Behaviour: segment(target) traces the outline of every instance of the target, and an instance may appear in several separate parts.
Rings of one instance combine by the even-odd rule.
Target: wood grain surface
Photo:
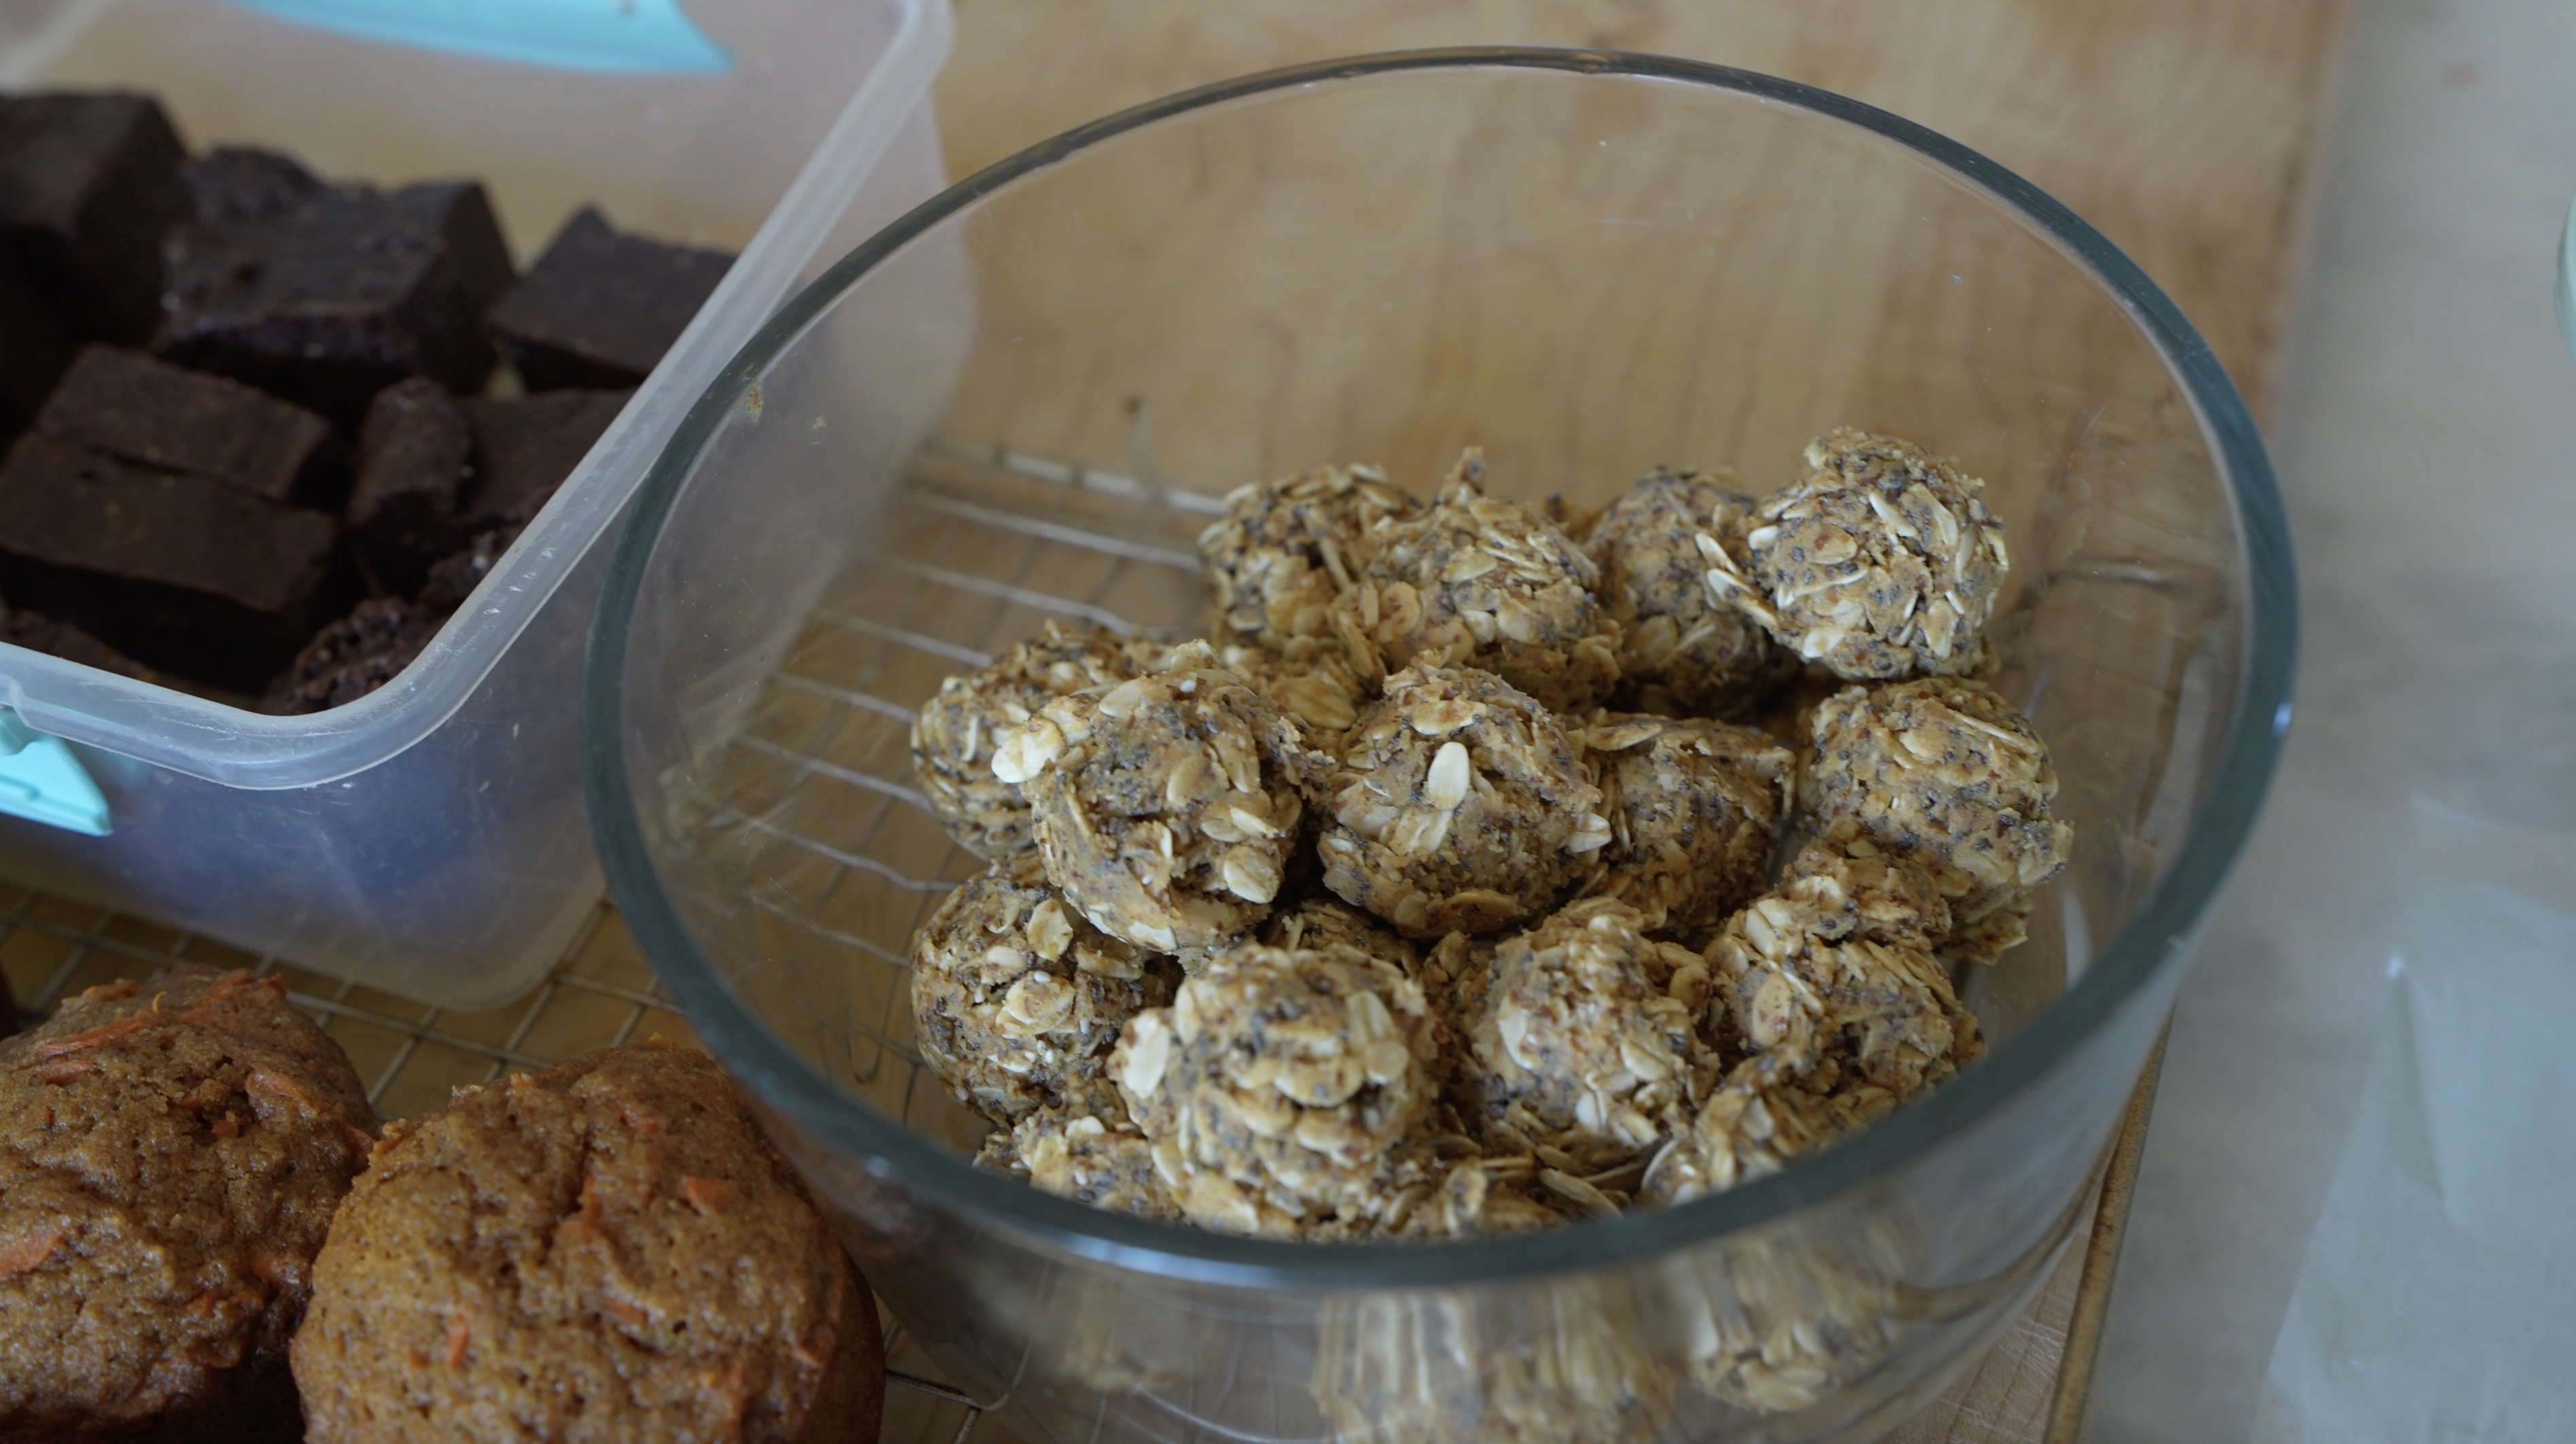
[[[1373,0],[1119,0],[957,0],[959,40],[936,95],[950,169],[959,176],[1079,123],[1180,89],[1281,65],[1372,51],[1464,44],[1540,44],[1660,52],[1784,76],[1862,99],[1943,132],[2014,169],[2092,222],[2174,296],[2261,416],[2287,307],[2342,20],[2343,0],[1960,0],[1905,4],[1850,0]],[[1892,1438],[1911,1444],[2072,1441],[2081,1435],[2084,1390],[2152,1094],[2151,1067],[2114,1148],[2103,1198],[2033,1305],[1984,1360]],[[1108,449],[1096,426],[1067,418],[1049,439],[1072,452]],[[984,388],[1007,402],[1015,391],[1006,379]],[[1117,373],[1113,347],[1092,362]]]

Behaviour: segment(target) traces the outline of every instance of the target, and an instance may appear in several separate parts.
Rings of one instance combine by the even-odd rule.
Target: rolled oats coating
[[[1726,1190],[1780,1170],[1793,1158],[1812,1151],[1885,1113],[1896,1101],[1885,1089],[1854,1085],[1835,1092],[1814,1092],[1785,1057],[1756,1056],[1739,1063],[1699,1110],[1687,1130],[1677,1133],[1647,1166],[1639,1191],[1640,1201],[1665,1207]]]
[[[1619,659],[1623,678],[1658,710],[1698,716],[1736,716],[1782,678],[1793,664],[1753,617],[1708,583],[1711,566],[1727,565],[1721,539],[1745,531],[1755,501],[1735,490],[1733,475],[1656,468],[1637,482],[1603,512],[1586,536],[1585,549],[1600,569],[1599,595],[1621,630]]]
[[[1427,1147],[1437,1095],[1429,1071],[1443,1044],[1420,987],[1392,966],[1342,946],[1289,951],[1248,943],[1212,959],[1179,989],[1171,1008],[1142,1012],[1127,1026],[1110,1068],[1132,1117],[1151,1144],[1158,1174],[1191,1222],[1227,1232],[1285,1237],[1359,1234],[1400,1224],[1436,1179]]]
[[[1677,1386],[1672,1370],[1654,1357],[1635,1311],[1612,1290],[1578,1281],[1544,1289],[1507,1314],[1484,1308],[1467,1296],[1384,1295],[1333,1304],[1321,1320],[1314,1393],[1337,1444],[1647,1444],[1671,1417]]]
[[[1329,895],[1314,895],[1279,910],[1260,928],[1260,942],[1289,950],[1322,948],[1331,945],[1345,945],[1397,968],[1409,976],[1418,976],[1421,964],[1420,953],[1413,943],[1390,930],[1375,918]]]
[[[1961,870],[1980,892],[2026,889],[2055,876],[2068,858],[2073,829],[2048,813],[2058,785],[2047,747],[2024,717],[1989,686],[1961,678],[1930,678],[1875,687],[1848,687],[1817,706],[1798,800],[1811,828],[1820,834],[1855,829],[1888,850],[1929,858]]]
[[[1331,637],[1333,601],[1354,579],[1371,546],[1371,531],[1381,520],[1410,518],[1422,509],[1418,499],[1389,483],[1376,466],[1323,466],[1273,481],[1243,485],[1226,496],[1224,517],[1203,530],[1199,541],[1216,617],[1229,640],[1283,651],[1292,639]]]
[[[1300,731],[1237,675],[1217,667],[1204,642],[1176,648],[1164,669],[1097,693],[1062,697],[1008,737],[994,755],[996,776],[1026,785],[1046,878],[1102,931],[1161,953],[1214,946],[1251,930],[1280,892],[1301,834],[1302,790],[1320,770],[1324,759],[1306,749]]]
[[[1585,711],[1606,699],[1619,677],[1620,629],[1593,595],[1600,579],[1598,566],[1554,525],[1522,505],[1481,493],[1482,459],[1471,450],[1432,506],[1416,518],[1379,523],[1365,574],[1334,602],[1333,623],[1356,673],[1366,682],[1413,664],[1489,670],[1552,710]]]
[[[1571,905],[1528,932],[1498,946],[1468,1017],[1467,1049],[1455,1085],[1462,1109],[1490,1152],[1528,1151],[1555,1162],[1555,1171],[1578,1179],[1638,1158],[1685,1125],[1715,1066],[1697,1037],[1690,1005],[1672,995],[1677,982],[1687,991],[1704,965],[1690,950],[1648,938],[1639,912],[1611,899],[1592,899]]]
[[[1598,788],[1584,769],[1563,726],[1534,700],[1487,672],[1417,665],[1388,679],[1383,697],[1361,716],[1324,785],[1329,813],[1317,842],[1329,890],[1382,918],[1411,938],[1435,938],[1452,931],[1485,932],[1540,914],[1611,837]]]
[[[1837,1239],[1824,1248],[1755,1242],[1694,1258],[1675,1269],[1667,1294],[1689,1345],[1689,1378],[1703,1391],[1724,1403],[1755,1413],[1789,1413],[1813,1407],[1831,1388],[1865,1374],[1892,1351],[1903,1314],[1895,1268],[1842,1256],[1849,1244]]]
[[[1168,1004],[1179,971],[1174,963],[1104,934],[1066,906],[1047,885],[1034,856],[1024,854],[999,862],[952,893],[913,938],[912,997],[917,1045],[924,1062],[961,1100],[996,1121],[1007,1121],[1066,1100],[1085,1080],[1097,1078],[1125,1023],[1142,1009]]]
[[[1045,1191],[1093,1206],[1169,1222],[1183,1222],[1183,1215],[1155,1170],[1150,1143],[1130,1120],[1121,1097],[1107,1080],[1091,1079],[1066,1092],[1063,1100],[1019,1117],[1010,1128],[993,1133],[976,1161],[983,1166],[1014,1175]]]
[[[1889,928],[1872,922],[1824,877],[1808,877],[1764,895],[1732,918],[1705,954],[1716,993],[1712,1019],[1721,1047],[1760,1055],[1783,1066],[1817,1092],[1835,1092],[1847,1083],[1885,1090],[1898,1101],[1946,1078],[1982,1049],[1976,1021],[1955,996],[1947,968],[1920,936],[1935,929],[1930,918],[1917,927]]]
[[[1585,894],[1619,899],[1643,913],[1648,929],[1683,934],[1715,926],[1766,888],[1771,853],[1786,814],[1795,756],[1757,729],[1710,721],[1603,713],[1582,734],[1582,747],[1603,794],[1602,811],[1610,823],[1611,840],[1597,855],[1601,871],[1584,886]]]
[[[1229,646],[1221,654],[1222,665],[1238,674],[1300,727],[1309,746],[1330,756],[1338,756],[1345,736],[1376,689],[1358,680],[1340,650],[1300,640],[1284,652],[1249,646]]]
[[[1822,662],[1847,679],[1887,679],[1916,671],[1952,675],[1977,670],[1988,660],[1981,638],[2009,568],[2001,526],[1979,499],[1984,485],[1948,458],[1934,457],[1909,442],[1842,427],[1809,444],[1803,480],[1763,500],[1744,531],[1708,554],[1707,584],[1805,660]]]
[[[929,805],[959,843],[986,860],[998,859],[1032,846],[1029,808],[1019,786],[996,777],[991,763],[1002,738],[1057,698],[1085,689],[1116,685],[1153,665],[1158,646],[1096,626],[1073,626],[1050,620],[1037,637],[1019,644],[979,671],[948,678],[916,716],[910,739],[916,777]]]

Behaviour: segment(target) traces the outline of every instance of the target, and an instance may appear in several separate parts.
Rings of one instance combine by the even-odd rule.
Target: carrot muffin
[[[710,1058],[680,1046],[647,1044],[604,1051],[460,1094],[448,1109],[391,1127],[341,1210],[315,1271],[315,1299],[291,1356],[314,1444],[390,1440],[703,1441],[788,1444],[874,1440],[882,1401],[883,1352],[870,1294],[794,1172],[762,1134],[737,1087]]]
[[[0,1436],[13,1440],[296,1440],[302,1433],[286,1358],[333,1210],[364,1163],[376,1125],[359,1080],[339,1047],[285,1001],[279,981],[182,964],[144,985],[125,980],[79,994],[47,1022],[0,1044]]]

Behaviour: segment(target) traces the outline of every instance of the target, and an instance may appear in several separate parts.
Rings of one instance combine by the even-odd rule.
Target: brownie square
[[[529,391],[540,392],[570,387],[615,388],[637,386],[682,333],[735,260],[730,253],[669,244],[614,230],[595,208],[584,207],[566,223],[528,273],[492,310],[486,324],[504,344]]]
[[[474,471],[459,511],[468,533],[509,521],[524,522],[535,514],[608,427],[632,394],[625,391],[565,390],[509,399],[477,398],[464,403],[475,435]]]
[[[423,374],[460,393],[478,389],[493,366],[494,350],[480,329],[481,316],[513,279],[506,248],[480,185],[431,182],[386,192],[356,185],[323,187],[283,209],[195,220],[172,231],[164,249],[168,311],[153,349],[176,363],[228,375],[321,413],[336,425],[355,430],[374,395],[397,380]]]
[[[276,715],[299,715],[323,711],[357,700],[393,679],[419,655],[442,626],[443,618],[396,598],[373,598],[362,602],[349,614],[324,626],[261,697],[257,710]]]
[[[319,416],[233,381],[173,366],[140,352],[95,345],[83,349],[39,413],[37,427],[54,437],[131,461],[211,479],[273,502],[328,503],[331,484],[330,428]]]
[[[456,515],[473,452],[473,433],[464,411],[434,381],[419,376],[395,384],[375,397],[362,428],[356,476],[343,518],[349,542],[379,587],[407,596],[421,585],[431,564],[465,544],[469,532]]]
[[[189,201],[177,173],[184,149],[156,101],[138,94],[59,94],[0,97],[0,236],[70,339],[141,340],[150,335],[161,311],[161,240],[188,213]]]
[[[65,366],[69,350],[52,315],[5,248],[0,248],[0,445],[30,425]]]
[[[217,222],[255,219],[288,213],[325,189],[325,184],[292,158],[280,153],[252,147],[217,147],[182,164],[180,178],[197,221]]]
[[[159,683],[159,675],[84,631],[58,619],[23,608],[0,608],[0,641],[145,682]]]
[[[211,479],[154,469],[36,432],[21,438],[0,467],[0,593],[81,626],[147,665],[222,686],[254,691],[296,654],[316,624],[336,611],[345,594],[336,560],[338,522],[327,514],[268,501]]]

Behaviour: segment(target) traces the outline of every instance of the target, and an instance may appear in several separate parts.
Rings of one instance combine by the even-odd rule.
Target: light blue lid
[[[232,0],[238,5],[287,21],[376,40],[537,66],[597,72],[714,73],[730,69],[731,57],[704,34],[673,0]]]
[[[64,740],[30,729],[11,708],[0,707],[0,814],[17,816],[91,836],[106,836],[110,831],[107,802]]]

